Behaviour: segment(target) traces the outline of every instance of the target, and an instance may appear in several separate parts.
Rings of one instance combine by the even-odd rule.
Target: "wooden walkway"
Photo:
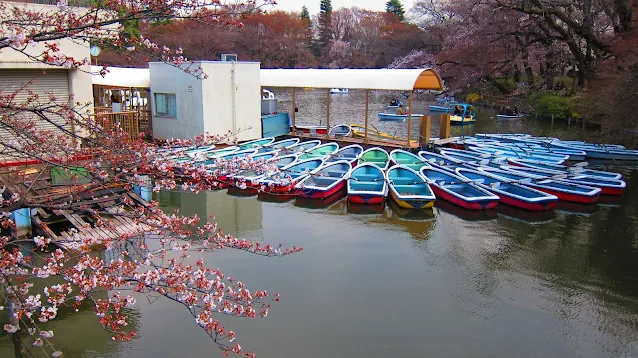
[[[345,137],[341,136],[333,137],[325,135],[313,135],[300,133],[298,134],[291,134],[287,137],[295,138],[299,138],[303,140],[312,139],[318,139],[324,141],[336,142],[336,143],[349,145],[352,144],[358,144],[367,147],[371,147],[376,146],[386,148],[397,149],[416,149],[421,147],[416,141],[412,140],[409,148],[406,141],[386,140],[373,139],[372,137],[368,138],[368,139],[356,137]]]

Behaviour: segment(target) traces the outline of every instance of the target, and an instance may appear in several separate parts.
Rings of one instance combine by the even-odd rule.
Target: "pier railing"
[[[97,113],[93,115],[96,123],[104,128],[104,129],[113,131],[119,129],[129,134],[131,138],[137,137],[140,132],[140,123],[138,111],[127,111],[125,112],[109,112]]]
[[[147,136],[151,136],[151,120],[150,111],[145,110],[113,112],[107,107],[96,107],[95,112],[92,116],[97,124],[108,130],[113,130],[120,129],[125,132],[128,133],[131,138],[135,138],[141,133]]]

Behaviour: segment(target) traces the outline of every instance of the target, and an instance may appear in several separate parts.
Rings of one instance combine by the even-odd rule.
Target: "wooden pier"
[[[394,149],[415,150],[432,146],[442,146],[454,142],[458,138],[450,138],[450,114],[441,114],[440,119],[440,132],[438,138],[431,138],[431,116],[421,116],[420,121],[419,140],[410,140],[409,145],[407,140],[382,139],[374,138],[377,136],[371,132],[368,138],[356,137],[330,136],[327,134],[312,134],[296,132],[291,132],[287,137],[298,138],[303,140],[312,139],[318,139],[328,143],[328,141],[346,145],[357,144],[361,145],[365,148],[370,147],[381,147],[385,149]]]
[[[35,204],[24,211],[23,215],[28,216],[31,227],[25,231],[13,230],[12,234],[15,238],[41,235],[50,238],[52,242],[61,248],[71,250],[77,247],[79,243],[90,242],[98,246],[105,240],[110,240],[141,235],[148,231],[148,227],[136,221],[133,209],[137,206],[148,206],[147,202],[134,192],[127,190],[123,184],[95,186],[91,183],[81,184],[81,180],[76,182],[60,182],[60,178],[47,167],[38,165],[21,168],[15,171],[3,170],[0,174],[0,184],[6,188],[4,194],[5,199],[17,194],[28,203]]]

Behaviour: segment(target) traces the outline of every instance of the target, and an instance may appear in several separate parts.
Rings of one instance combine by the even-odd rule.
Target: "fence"
[[[138,136],[140,132],[140,126],[139,115],[137,111],[128,111],[126,112],[103,112],[94,114],[93,116],[97,124],[108,130],[113,131],[117,130],[118,128],[129,134],[132,139]]]

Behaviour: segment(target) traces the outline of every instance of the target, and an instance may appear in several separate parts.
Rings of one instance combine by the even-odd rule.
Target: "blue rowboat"
[[[547,147],[540,144],[534,143],[527,143],[523,141],[519,142],[513,142],[507,145],[513,145],[524,150],[532,150],[535,152],[545,153],[546,152],[559,155],[565,155],[569,156],[569,160],[576,161],[580,161],[585,160],[586,156],[586,152],[582,150],[572,149],[563,149]]]
[[[493,148],[482,146],[468,146],[468,150],[488,154],[505,158],[519,158],[530,159],[553,163],[558,164],[563,164],[567,160],[568,156],[562,156],[558,157],[553,155],[547,154],[523,154],[517,153],[513,151],[508,150],[499,148]]]
[[[410,152],[403,150],[399,149],[395,149],[390,152],[390,156],[393,163],[397,165],[401,165],[412,169],[416,171],[420,170],[420,168],[424,166],[429,165],[427,161],[421,157]]]
[[[587,153],[586,158],[599,159],[623,161],[634,161],[638,160],[638,150],[629,150],[603,146],[595,147],[597,146],[592,146],[570,145],[569,148],[583,150]],[[556,146],[556,144],[551,144],[552,146]]]
[[[259,169],[250,169],[241,171],[236,174],[228,176],[235,181],[234,186],[244,189],[253,190],[255,195],[259,186],[258,180],[267,176],[267,172],[276,168],[280,169],[290,165],[298,160],[298,154],[292,154],[279,157],[267,158],[265,166]],[[264,159],[265,158],[260,158],[262,154],[258,154],[253,157],[254,160]],[[266,153],[268,156],[270,153]]]
[[[266,138],[263,138],[246,142],[239,144],[238,147],[242,150],[255,148],[264,146],[272,143],[276,140],[275,139],[274,137],[270,137]]]
[[[565,180],[576,184],[590,186],[599,188],[603,191],[601,193],[605,195],[621,195],[626,187],[626,183],[624,181],[616,179],[609,179],[593,177],[590,177],[586,175],[576,174],[570,174]],[[500,167],[505,170],[511,170],[531,175],[535,175],[538,177],[545,177],[564,173],[560,171],[535,168],[522,167],[516,166],[504,165]]]
[[[301,140],[298,138],[288,138],[290,139],[285,139],[268,144],[259,149],[260,152],[263,152],[270,151],[270,149],[280,150],[289,148],[293,146],[298,144]]]
[[[558,201],[558,197],[543,192],[517,183],[509,183],[494,175],[485,172],[464,168],[456,168],[456,174],[465,179],[476,182],[479,186],[499,196],[501,202],[508,205],[532,211],[542,211],[552,209]]]
[[[437,198],[441,199],[470,210],[479,210],[495,208],[498,205],[499,197],[457,175],[438,168],[428,167],[423,167],[420,172],[430,185]]]
[[[204,161],[207,159],[216,157],[236,151],[240,150],[238,147],[234,146],[219,149],[209,146],[205,148],[199,148],[188,150],[184,152],[177,152],[173,155],[166,158],[162,158],[162,160],[167,159],[171,159],[178,163],[191,162],[197,162]]]
[[[348,175],[347,189],[348,201],[357,204],[379,204],[383,203],[385,197],[388,189],[387,182],[381,168],[373,163],[362,163],[351,169]]]
[[[248,149],[246,150],[240,150],[227,153],[221,155],[201,163],[209,168],[213,168],[217,167],[217,163],[221,160],[222,161],[227,161],[237,159],[243,159],[250,156],[257,154],[257,149]]]
[[[477,170],[490,173],[502,178],[505,181],[514,181],[555,196],[561,201],[566,201],[587,204],[595,203],[598,199],[601,193],[601,189],[589,186],[581,185],[561,180],[555,180],[550,177],[544,177],[538,178],[538,176],[530,175],[525,173],[488,167],[481,167]]]
[[[299,142],[299,143],[286,148],[280,152],[289,154],[292,153],[303,153],[308,151],[322,144],[320,140],[309,140],[307,141]]]
[[[383,113],[379,112],[378,114],[379,120],[407,120],[409,116],[408,114],[402,115],[401,114]],[[412,114],[411,117],[414,120],[418,120],[424,114]]]
[[[328,131],[328,135],[331,137],[348,137],[352,136],[352,131],[349,125],[343,124],[338,125],[334,126]]]
[[[452,109],[450,108],[452,107],[443,105],[444,106],[438,105],[429,105],[429,108],[430,112],[440,112],[447,113]]]
[[[359,158],[359,163],[371,163],[376,165],[384,171],[387,170],[390,164],[390,158],[388,152],[382,148],[378,147],[374,147],[368,149],[361,153],[361,155]]]
[[[448,157],[444,155],[439,154],[427,151],[421,151],[417,154],[428,163],[428,165],[454,173],[455,168],[461,167],[467,165],[465,161],[460,160]]]
[[[356,166],[358,161],[359,157],[363,151],[363,147],[357,144],[352,144],[354,145],[349,145],[345,147],[341,148],[329,156],[325,161],[327,163],[343,160],[350,162],[352,167]]]
[[[510,120],[522,118],[525,116],[521,114],[517,115],[505,115],[499,114],[495,117],[499,120]]]
[[[327,144],[320,145],[302,154],[299,159],[302,160],[318,158],[325,158],[334,153],[339,149],[339,145],[336,142],[326,143]]]
[[[421,209],[433,207],[436,198],[432,190],[423,176],[416,171],[409,167],[401,165],[396,165],[391,167],[387,170],[386,177],[389,187],[389,192],[394,201],[401,207],[411,209],[416,207]]]
[[[526,156],[548,158],[559,160],[566,160],[570,159],[569,155],[552,153],[544,149],[523,148],[518,146],[507,143],[504,143],[499,145],[487,144],[478,144],[474,145],[474,147],[504,152],[502,155],[507,155],[513,157],[519,157]]]
[[[315,170],[308,176],[300,181],[295,185],[295,189],[299,190],[299,196],[306,198],[317,199],[324,199],[344,189],[346,185],[346,176],[352,168],[350,162],[342,160],[325,164]]]
[[[592,178],[613,179],[622,179],[622,174],[619,173],[590,169],[578,165],[574,166],[568,166],[523,159],[510,158],[508,161],[511,165],[539,169],[560,171],[562,173],[574,175],[585,175]]]
[[[309,159],[305,160],[300,160],[282,168],[279,172],[273,175],[266,175],[256,180],[258,184],[266,187],[265,191],[273,193],[287,193],[291,191],[298,182],[302,180],[324,163],[323,159]]]
[[[494,157],[492,155],[485,153],[472,152],[447,148],[449,149],[441,149],[440,154],[445,157],[450,158],[457,160],[462,161],[465,166],[475,167],[480,165],[493,166],[497,167],[505,163],[506,158]]]

